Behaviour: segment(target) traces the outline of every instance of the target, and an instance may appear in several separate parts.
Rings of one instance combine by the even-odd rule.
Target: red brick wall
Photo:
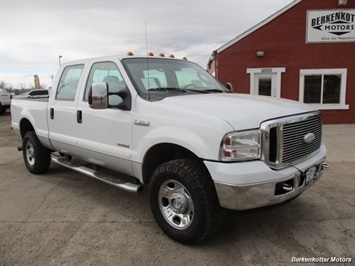
[[[217,77],[222,83],[231,82],[236,92],[245,93],[250,93],[250,75],[246,73],[246,68],[259,68],[282,67],[286,67],[286,72],[281,74],[281,97],[296,100],[298,101],[299,93],[299,81],[300,69],[347,68],[347,77],[346,102],[349,106],[350,110],[330,110],[322,111],[324,123],[330,124],[345,123],[355,123],[355,43],[324,43],[318,44],[314,43],[306,44],[306,22],[307,10],[355,8],[355,0],[349,0],[346,6],[338,6],[338,0],[304,0],[299,3],[270,22],[218,54],[218,62]],[[256,52],[261,50],[265,52],[263,57],[257,57]]]

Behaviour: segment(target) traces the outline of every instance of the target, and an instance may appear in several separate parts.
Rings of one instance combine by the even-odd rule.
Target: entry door
[[[115,62],[99,62],[92,65],[85,88],[78,102],[77,109],[78,120],[76,125],[77,143],[77,147],[82,155],[87,157],[83,158],[92,163],[114,169],[126,174],[131,175],[132,171],[130,160],[132,141],[132,129],[133,113],[130,111],[126,111],[115,108],[110,108],[99,110],[90,109],[88,102],[88,96],[91,85],[95,82],[107,82],[110,92],[116,92],[126,87],[126,85]],[[116,106],[123,100],[115,94],[109,97],[109,105]]]
[[[73,150],[75,153],[76,147],[76,102],[78,87],[80,87],[79,80],[84,67],[84,65],[72,65],[65,68],[58,84],[58,89],[54,92],[57,94],[51,96],[49,100],[50,102],[50,108],[48,116],[49,137],[54,148],[60,152],[73,154]]]
[[[269,96],[276,97],[276,73],[269,73],[267,74],[261,73],[259,74],[255,74],[254,86],[255,90],[255,94],[258,95]]]

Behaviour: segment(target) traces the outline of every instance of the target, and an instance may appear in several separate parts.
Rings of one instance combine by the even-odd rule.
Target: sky
[[[34,86],[34,74],[38,75],[42,84],[48,87],[52,85],[52,79],[57,73],[59,66],[59,55],[62,63],[86,58],[110,55],[125,55],[130,50],[136,55],[146,55],[147,47],[157,55],[161,52],[168,54],[172,53],[179,58],[186,56],[189,60],[197,63],[205,68],[212,52],[292,2],[292,0],[181,0],[177,1],[171,0],[145,0],[137,1],[105,0],[99,1],[78,0],[0,0],[0,40],[1,54],[0,63],[1,69],[0,80],[15,88]]]

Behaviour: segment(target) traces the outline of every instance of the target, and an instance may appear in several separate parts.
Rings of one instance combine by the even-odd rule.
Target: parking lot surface
[[[316,184],[295,200],[280,206],[241,212],[226,211],[225,219],[219,232],[208,241],[192,246],[183,245],[166,237],[157,226],[150,211],[147,189],[138,195],[120,190],[52,163],[50,171],[43,175],[32,175],[26,170],[21,153],[16,150],[20,142],[11,132],[10,113],[0,116],[0,265],[286,265],[298,262],[316,265],[318,261],[350,265],[354,265],[355,253],[355,125],[326,125],[323,129],[323,138],[328,150],[327,162],[330,167]]]

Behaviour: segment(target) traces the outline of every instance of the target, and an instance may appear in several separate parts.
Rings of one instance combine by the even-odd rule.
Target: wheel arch
[[[172,160],[186,158],[184,159],[198,160],[203,161],[198,156],[188,149],[182,146],[176,144],[170,143],[162,143],[152,146],[146,153],[142,165],[142,175],[144,184],[149,184],[152,174],[157,167],[163,163],[167,162]]]
[[[32,124],[27,118],[23,118],[20,122],[20,130],[21,138],[23,139],[26,134],[27,133],[31,131],[35,131],[35,130]]]

